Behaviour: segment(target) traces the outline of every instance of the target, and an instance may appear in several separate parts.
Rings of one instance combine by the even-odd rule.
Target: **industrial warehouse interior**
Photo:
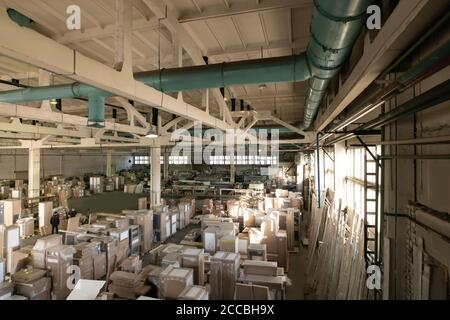
[[[295,300],[450,300],[450,0],[0,0],[0,300],[227,300],[260,301]]]

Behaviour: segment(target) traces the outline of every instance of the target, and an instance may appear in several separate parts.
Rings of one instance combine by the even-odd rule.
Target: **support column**
[[[230,155],[230,183],[233,184],[235,183],[235,155],[233,151]]]
[[[150,147],[151,167],[151,192],[150,199],[152,208],[161,204],[161,163],[160,165],[161,147]]]
[[[106,175],[107,177],[111,177],[113,175],[112,160],[112,153],[109,149],[107,152],[106,159]]]
[[[169,154],[170,154],[167,147],[164,150],[164,182],[167,183],[169,179]]]
[[[40,183],[41,153],[41,148],[31,148],[29,149],[28,172],[28,197],[32,198],[39,197],[40,193]]]

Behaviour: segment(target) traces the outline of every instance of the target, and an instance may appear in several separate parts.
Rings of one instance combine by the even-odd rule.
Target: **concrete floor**
[[[82,198],[73,198],[68,200],[68,206],[76,210],[81,213],[86,214],[90,211],[91,212],[122,213],[121,212],[126,209],[133,210],[138,209],[138,200],[139,198],[148,196],[148,194],[126,194],[121,191],[116,191],[112,192],[106,192]]]
[[[75,208],[79,213],[95,212],[119,213],[125,209],[137,209],[138,203],[138,198],[146,196],[143,194],[126,194],[120,191],[115,192],[108,192],[84,198],[70,199],[69,204],[70,208]],[[292,284],[287,289],[287,299],[292,300],[300,300],[305,298],[304,295],[305,273],[307,248],[301,247],[298,252],[290,254],[290,261],[288,276]],[[190,225],[167,240],[170,243],[179,243],[187,233],[194,229],[200,227],[197,225]],[[199,207],[200,201],[197,201],[197,207]]]

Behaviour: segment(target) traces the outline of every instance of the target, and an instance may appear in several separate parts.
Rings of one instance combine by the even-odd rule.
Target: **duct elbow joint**
[[[100,95],[89,95],[88,98],[88,124],[87,122],[88,127],[101,128],[105,128],[105,97]]]

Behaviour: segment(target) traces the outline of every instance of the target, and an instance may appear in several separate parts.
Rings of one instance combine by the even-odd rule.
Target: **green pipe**
[[[190,67],[183,68],[165,69],[135,74],[135,79],[158,90],[165,92],[170,92],[229,86],[235,85],[277,82],[288,82],[303,81],[310,76],[306,63],[305,55],[299,55],[276,58],[270,58]],[[0,92],[0,102],[18,103],[25,102],[78,97],[85,97],[92,94],[101,95],[105,97],[114,95],[110,93],[85,84],[76,83],[71,84],[31,88]]]
[[[312,20],[310,30],[311,37],[307,52],[307,61],[313,77],[309,80],[309,88],[305,104],[304,120],[301,127],[306,129],[310,126],[316,115],[331,79],[337,74],[350,54],[354,43],[358,37],[364,24],[367,7],[373,1],[369,0],[342,0],[338,1],[320,0],[314,0],[314,4]]]
[[[32,25],[34,21],[12,8],[8,8],[7,11],[7,13],[10,19],[15,22],[20,26],[22,27],[26,27],[30,28]]]
[[[311,76],[307,67],[306,59],[304,54],[282,57],[251,60],[180,68],[164,69],[136,74],[136,79],[154,88],[163,92],[170,92],[226,87],[235,85],[305,81]]]
[[[105,97],[99,95],[93,94],[92,94],[88,96],[88,126],[90,127],[99,128],[103,128],[105,125],[105,116],[104,118],[105,112]]]

